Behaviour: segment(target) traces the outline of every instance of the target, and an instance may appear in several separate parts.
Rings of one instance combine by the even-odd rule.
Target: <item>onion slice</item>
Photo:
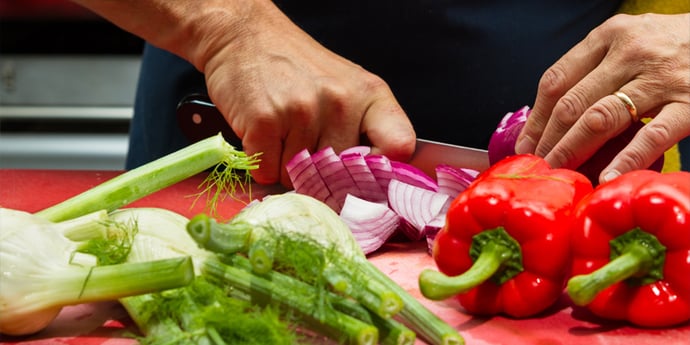
[[[341,153],[340,158],[343,164],[350,174],[358,190],[354,195],[369,201],[380,202],[387,202],[387,195],[383,190],[376,178],[367,164],[363,154],[360,152],[351,152],[345,154]]]
[[[371,147],[355,146],[338,154],[329,146],[310,155],[308,150],[302,150],[289,161],[286,168],[294,187],[295,192],[309,195],[325,203],[340,215],[350,228],[363,251],[368,254],[378,249],[398,230],[410,240],[417,241],[425,238],[429,246],[433,243],[433,238],[445,221],[445,214],[452,200],[468,186],[476,178],[478,171],[446,165],[439,165],[436,169],[436,180],[410,164],[391,160],[383,155],[371,154]]]
[[[476,177],[478,175],[478,171],[472,169],[460,168],[448,165],[442,164],[437,166],[435,170],[437,178],[438,188],[438,192],[448,195],[453,198],[454,198],[461,192],[465,190]]]
[[[423,238],[425,225],[441,213],[445,213],[452,199],[448,195],[432,191],[394,179],[390,181],[388,192],[388,198],[391,209],[401,216],[408,226],[400,227],[403,233],[412,240],[420,240]]]
[[[325,147],[312,155],[311,159],[328,189],[335,200],[335,207],[331,206],[336,212],[340,212],[344,204],[347,194],[358,194],[358,189],[352,177],[343,164],[341,160],[332,147]]]
[[[393,170],[390,159],[383,155],[370,155],[365,156],[365,160],[370,169],[384,192],[387,194],[388,189],[388,185],[390,181],[394,176]]]
[[[434,192],[438,190],[438,183],[435,181],[421,170],[409,164],[397,161],[391,161],[391,163],[394,179],[422,188],[429,190]]]
[[[426,224],[423,230],[424,235],[426,239],[427,247],[427,252],[431,255],[432,253],[435,237],[445,224],[446,216],[446,211],[440,213]]]
[[[347,195],[344,206],[341,211],[340,216],[343,220],[350,228],[357,242],[365,254],[369,254],[380,248],[393,234],[398,227],[400,222],[400,217],[384,203],[374,202],[365,200],[352,195]]]
[[[286,169],[293,185],[294,190],[299,193],[311,196],[325,203],[332,208],[337,207],[337,204],[313,162],[310,154],[307,149],[303,149],[294,156],[286,165]]]

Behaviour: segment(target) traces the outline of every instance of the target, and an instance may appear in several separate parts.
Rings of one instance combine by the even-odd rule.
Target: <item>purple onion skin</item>
[[[517,138],[524,125],[532,109],[526,106],[513,113],[507,113],[501,121],[492,136],[488,147],[489,159],[491,165],[508,156],[516,154],[514,149]],[[611,161],[632,139],[637,132],[645,124],[638,121],[629,126],[624,132],[606,142],[597,152],[580,166],[576,170],[583,174],[595,185],[599,183],[599,176],[601,172]],[[648,169],[656,171],[661,171],[664,164],[664,156],[660,156]]]
[[[492,165],[506,157],[515,154],[515,144],[522,128],[531,110],[527,105],[514,112],[510,112],[505,115],[492,135],[488,147],[488,152],[490,164]]]

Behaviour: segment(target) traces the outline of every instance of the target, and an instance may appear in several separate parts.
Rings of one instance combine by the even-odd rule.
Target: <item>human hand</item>
[[[631,170],[647,168],[668,149],[690,133],[690,14],[670,15],[647,14],[638,16],[618,15],[603,23],[547,70],[541,79],[533,109],[517,141],[516,153],[534,153],[544,157],[554,167],[576,168],[590,157],[607,141],[625,130],[634,119],[623,101],[613,93],[621,91],[631,99],[639,116],[652,118],[614,158],[598,177],[602,183]]]
[[[252,176],[260,183],[280,182],[290,187],[290,181],[284,166],[296,153],[305,148],[312,152],[326,146],[331,146],[337,151],[359,144],[361,135],[366,136],[375,153],[383,153],[392,159],[405,160],[414,152],[415,133],[409,120],[384,81],[360,67],[326,49],[296,26],[271,4],[264,6],[254,6],[240,27],[229,27],[226,34],[218,30],[206,48],[210,53],[195,64],[205,73],[209,95],[238,136],[242,139],[243,149],[249,154],[262,152],[260,167]]]

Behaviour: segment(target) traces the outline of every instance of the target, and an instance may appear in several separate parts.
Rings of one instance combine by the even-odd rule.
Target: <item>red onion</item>
[[[331,147],[323,148],[312,155],[306,150],[302,150],[287,163],[286,168],[296,192],[309,195],[325,203],[340,215],[349,226],[365,253],[370,253],[376,250],[398,230],[411,240],[420,240],[425,237],[434,235],[445,220],[445,213],[451,201],[474,180],[477,174],[474,170],[444,165],[437,167],[437,180],[433,179],[417,168],[406,163],[391,160],[382,155],[372,155],[369,147],[357,146],[343,151],[338,155]]]
[[[391,161],[394,179],[422,188],[429,190],[434,192],[438,190],[438,183],[435,181],[421,170],[409,164],[397,161]]]
[[[370,169],[384,192],[387,194],[388,185],[390,180],[392,179],[394,175],[392,167],[391,162],[386,156],[380,155],[365,155],[365,160]]]
[[[448,195],[453,198],[454,198],[461,192],[465,190],[478,174],[478,171],[471,169],[459,168],[448,165],[442,164],[437,166],[435,170],[437,179],[438,188],[438,192]]]
[[[344,155],[354,154],[352,153],[358,154],[362,156],[365,156],[371,153],[371,147],[367,146],[354,146],[343,150],[340,154],[341,159]]]
[[[311,159],[333,197],[337,206],[334,210],[338,213],[344,204],[347,194],[357,194],[358,190],[354,181],[338,156],[334,151],[332,147],[325,147],[312,155]]]
[[[341,211],[340,216],[343,220],[350,228],[357,242],[365,254],[371,253],[378,249],[392,236],[399,225],[401,218],[384,203],[372,202],[356,197],[352,195],[348,195]]]
[[[488,152],[490,164],[492,165],[497,162],[506,157],[515,154],[515,144],[522,128],[531,110],[528,106],[524,106],[516,111],[505,114],[498,126],[492,135],[488,147]]]
[[[420,240],[424,235],[423,231],[426,224],[441,213],[446,211],[452,199],[448,195],[432,191],[394,179],[390,181],[388,192],[388,201],[391,208],[406,221],[408,226],[406,226],[401,229],[406,236],[413,240]]]
[[[426,239],[427,247],[427,252],[431,255],[432,253],[435,237],[445,224],[446,216],[446,212],[440,213],[426,224],[423,231],[425,235]]]
[[[308,150],[304,149],[296,154],[286,165],[286,169],[295,190],[303,194],[311,196],[325,203],[332,208],[338,207],[336,202],[326,185],[313,162]]]
[[[370,201],[379,202],[387,202],[387,195],[384,191],[369,167],[366,162],[364,155],[360,152],[351,152],[345,154],[341,153],[340,157],[345,167],[352,177],[358,189],[358,193],[354,193],[354,195]]]

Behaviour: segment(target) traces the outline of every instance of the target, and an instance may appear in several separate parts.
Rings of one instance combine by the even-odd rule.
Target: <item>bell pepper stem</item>
[[[599,293],[611,286],[620,282],[627,281],[634,284],[636,279],[639,284],[643,284],[662,279],[663,265],[665,254],[665,247],[652,235],[643,231],[638,228],[630,231],[611,241],[612,260],[598,269],[588,274],[577,275],[569,279],[566,290],[574,304],[581,306],[591,303]]]
[[[497,272],[504,262],[511,259],[511,252],[510,248],[497,243],[490,242],[485,245],[477,259],[473,264],[471,268],[460,275],[451,277],[437,271],[429,269],[422,271],[419,277],[419,284],[421,293],[427,298],[434,300],[442,300],[453,296],[457,294],[466,292],[481,284],[490,278]]]

